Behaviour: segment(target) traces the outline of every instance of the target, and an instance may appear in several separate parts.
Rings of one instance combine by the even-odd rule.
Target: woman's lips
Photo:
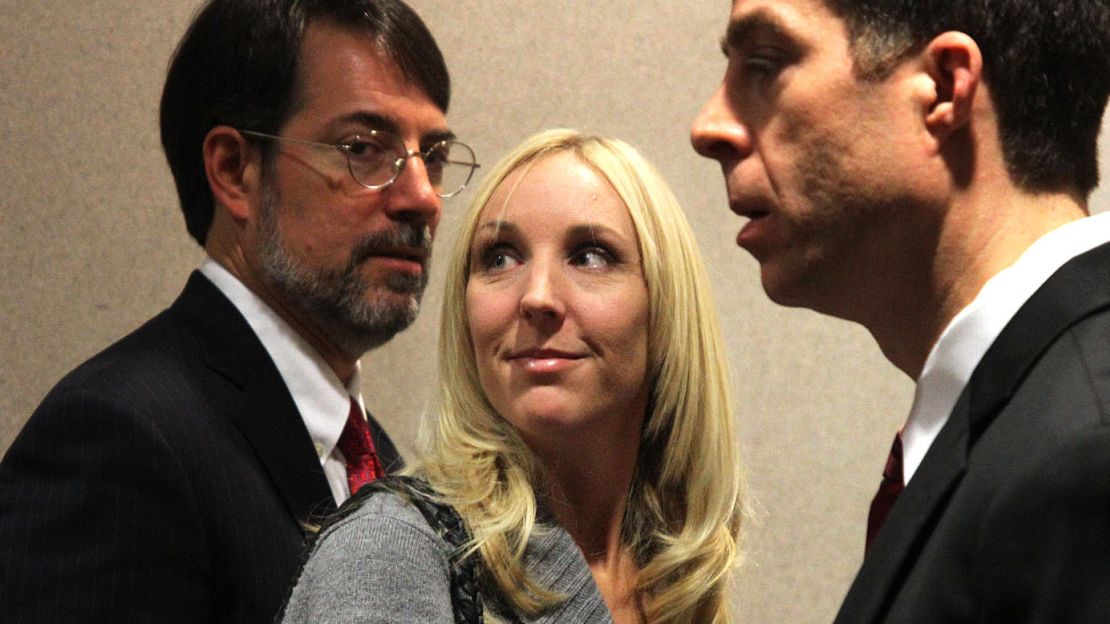
[[[527,372],[539,374],[550,374],[564,371],[575,366],[585,357],[576,353],[544,349],[546,350],[529,350],[513,353],[508,359],[514,366],[518,366]]]

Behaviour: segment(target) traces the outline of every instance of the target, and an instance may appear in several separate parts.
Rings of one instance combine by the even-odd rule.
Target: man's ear
[[[260,157],[258,151],[252,149],[244,137],[235,129],[221,124],[211,129],[204,139],[202,150],[207,177],[216,205],[224,207],[235,220],[246,220],[252,211],[250,199],[260,186]]]
[[[970,122],[972,115],[974,99],[982,79],[982,56],[979,47],[971,37],[961,32],[949,31],[939,35],[929,42],[922,54],[926,70],[935,85],[935,95],[926,113],[925,122],[930,131],[941,141]]]

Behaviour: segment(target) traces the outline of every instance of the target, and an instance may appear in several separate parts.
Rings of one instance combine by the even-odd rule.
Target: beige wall
[[[910,405],[912,385],[884,361],[869,335],[857,326],[770,304],[759,287],[755,262],[733,243],[739,220],[726,209],[719,169],[690,151],[686,132],[695,111],[719,78],[725,64],[716,45],[728,12],[728,0],[577,0],[557,2],[412,0],[441,42],[456,83],[451,123],[488,164],[529,133],[551,126],[568,125],[623,137],[640,147],[664,172],[687,209],[710,265],[734,366],[744,447],[758,516],[749,527],[750,557],[738,581],[737,611],[743,622],[828,622],[859,563],[866,514],[892,434]],[[6,447],[47,390],[65,372],[170,303],[201,254],[187,239],[158,141],[156,111],[166,60],[198,2],[93,0],[82,3],[0,1],[0,267],[0,452]],[[414,327],[364,360],[368,404],[408,450],[429,393],[441,282],[438,273],[429,290],[427,311]],[[436,256],[441,263],[467,195],[449,205]],[[1094,200],[1099,209],[1110,207],[1110,194],[1103,190]]]

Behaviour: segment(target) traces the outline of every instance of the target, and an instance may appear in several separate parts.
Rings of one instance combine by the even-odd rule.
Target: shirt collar
[[[348,417],[352,396],[361,406],[360,385],[360,364],[356,360],[355,371],[349,384],[345,386],[316,350],[271,308],[236,277],[211,258],[206,256],[199,269],[232,303],[242,314],[269,354],[291,395],[313,441],[318,457],[322,460],[328,457],[334,449]]]
[[[1066,224],[1044,235],[1032,244],[1015,263],[999,272],[986,283],[972,302],[957,314],[945,329],[929,354],[917,382],[912,409],[903,430],[904,462],[904,479],[908,483],[947,420],[959,397],[979,362],[994,341],[1025,302],[1064,264],[1073,258],[1110,240],[1110,213],[1103,213]]]

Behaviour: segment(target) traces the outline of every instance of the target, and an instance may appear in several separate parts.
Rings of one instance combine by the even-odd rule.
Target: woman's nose
[[[550,267],[548,263],[542,262],[533,265],[528,275],[520,301],[520,312],[523,317],[538,322],[546,320],[557,320],[562,318],[565,312],[564,302],[561,296],[561,278],[557,272]]]

